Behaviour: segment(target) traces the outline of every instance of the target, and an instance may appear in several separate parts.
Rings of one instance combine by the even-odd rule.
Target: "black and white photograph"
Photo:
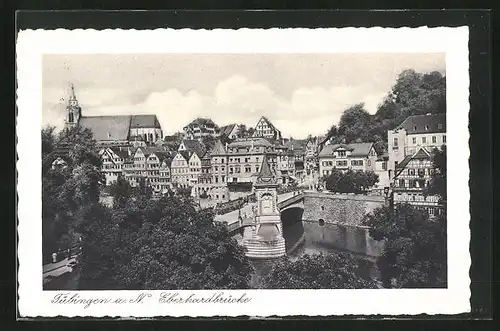
[[[115,291],[158,294],[157,303],[243,302],[262,290],[365,290],[450,289],[449,257],[460,252],[450,251],[448,214],[447,139],[447,122],[455,109],[450,109],[449,70],[447,51],[351,51],[339,52],[88,52],[58,52],[41,54],[39,131],[29,133],[41,137],[40,187],[41,191],[41,215],[36,227],[41,229],[39,275],[31,275],[54,305],[92,306],[99,310],[99,302],[85,301],[84,295]]]

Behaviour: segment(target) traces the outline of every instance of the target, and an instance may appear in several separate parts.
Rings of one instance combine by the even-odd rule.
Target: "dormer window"
[[[426,132],[427,131],[429,130],[429,126],[426,125],[425,128]]]
[[[440,131],[443,127],[443,125],[439,123],[438,125],[438,129],[440,129]]]
[[[417,131],[417,126],[414,126],[413,129],[415,131]]]

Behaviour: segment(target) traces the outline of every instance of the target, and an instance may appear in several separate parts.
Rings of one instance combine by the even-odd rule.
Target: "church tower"
[[[252,226],[245,229],[244,236],[243,245],[247,248],[246,255],[251,258],[260,259],[270,259],[280,257],[286,255],[285,240],[283,237],[280,213],[278,206],[278,196],[277,191],[278,183],[278,179],[275,173],[270,168],[266,154],[263,159],[262,165],[254,187],[257,200],[257,205]]]
[[[78,125],[79,121],[81,117],[81,108],[78,103],[78,101],[76,97],[73,84],[70,84],[70,95],[66,109],[65,128],[70,128],[75,126]]]

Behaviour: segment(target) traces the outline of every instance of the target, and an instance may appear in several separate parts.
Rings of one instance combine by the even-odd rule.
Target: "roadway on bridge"
[[[226,214],[220,215],[215,215],[215,222],[227,222],[228,225],[231,225],[233,223],[238,222],[238,217],[241,215],[243,219],[247,219],[253,217],[252,207],[256,205],[256,203],[249,203],[239,210],[235,210]],[[286,200],[294,196],[298,191],[291,192],[285,193],[278,195],[278,203]]]

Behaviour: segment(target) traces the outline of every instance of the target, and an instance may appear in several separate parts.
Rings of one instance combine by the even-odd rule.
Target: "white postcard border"
[[[468,140],[469,84],[468,43],[468,28],[423,28],[268,29],[212,30],[169,29],[147,30],[28,30],[19,32],[17,42],[18,116],[17,120],[18,186],[18,252],[19,312],[22,317],[50,316],[141,317],[168,316],[281,316],[300,315],[319,316],[353,314],[357,315],[446,314],[470,312],[469,193]],[[228,291],[177,291],[182,298],[193,294],[197,297],[210,297],[215,293],[222,292],[224,297],[244,297],[252,299],[245,303],[175,304],[158,302],[162,291],[42,291],[41,156],[42,54],[140,53],[350,53],[370,52],[446,52],[447,104],[447,138],[448,162],[454,166],[448,168],[448,289],[395,290],[391,289],[367,290],[246,290]],[[76,294],[82,298],[123,298],[131,301],[142,293],[152,294],[136,303],[110,304],[93,303],[87,309],[81,304],[57,304],[51,302],[57,293]]]

